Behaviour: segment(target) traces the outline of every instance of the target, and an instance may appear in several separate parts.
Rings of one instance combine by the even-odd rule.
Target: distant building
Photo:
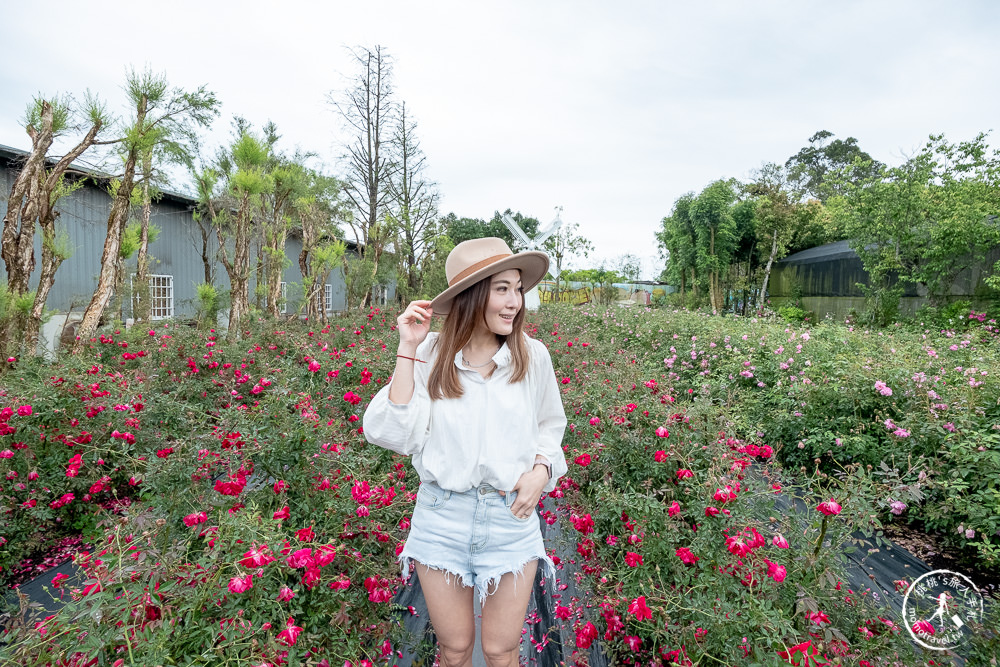
[[[83,314],[96,288],[111,202],[111,198],[106,189],[107,179],[100,174],[87,172],[85,185],[58,202],[57,229],[67,234],[73,253],[59,268],[45,308],[54,314],[43,327],[40,348],[53,350],[65,330],[72,331]],[[195,314],[196,285],[206,282],[206,271],[202,256],[202,230],[192,216],[197,201],[177,192],[164,192],[152,205],[151,223],[160,229],[159,235],[149,248],[151,281],[152,319],[193,318]],[[302,241],[298,235],[290,234],[286,244],[287,265],[283,273],[282,295],[285,300],[283,312],[294,315],[302,305],[302,276],[297,263]],[[10,190],[27,152],[0,144],[0,205],[5,213]],[[325,309],[329,312],[344,310],[346,306],[346,290],[342,269],[336,268],[331,273],[322,295]],[[216,257],[218,245],[214,229],[209,229],[207,245],[213,284],[223,294],[230,289],[228,274]],[[393,295],[392,286],[380,286],[375,291],[383,303]],[[124,297],[121,316],[128,321],[131,317],[130,299]],[[40,260],[41,236],[36,228],[35,241],[36,262]],[[135,273],[135,257],[128,261],[129,273]],[[250,289],[252,304],[256,282],[251,276]],[[122,291],[131,293],[131,286],[127,277]],[[357,244],[348,241],[349,251],[357,252]],[[37,266],[32,283],[37,284]]]
[[[845,240],[807,249],[788,256],[775,263],[768,284],[768,297],[773,308],[793,302],[798,295],[804,310],[813,312],[819,320],[828,315],[837,320],[844,320],[852,310],[859,314],[865,311],[865,296],[858,284],[868,284],[869,278],[857,253],[849,247],[849,242]],[[988,254],[984,265],[970,266],[961,272],[954,282],[949,296],[949,300],[968,300],[980,307],[995,300],[995,293],[983,283],[987,271],[1000,257],[1000,249],[995,249]],[[922,306],[930,302],[923,286],[906,283],[899,306],[899,315],[912,316]]]

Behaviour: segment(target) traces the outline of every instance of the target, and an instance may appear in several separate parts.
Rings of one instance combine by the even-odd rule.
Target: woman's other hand
[[[540,498],[543,489],[549,481],[548,473],[544,465],[535,465],[531,471],[522,474],[512,490],[518,493],[511,507],[511,511],[517,518],[528,518],[535,508]]]

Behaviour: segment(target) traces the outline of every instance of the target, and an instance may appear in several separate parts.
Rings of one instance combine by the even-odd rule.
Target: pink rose
[[[252,588],[253,586],[253,578],[252,574],[248,574],[243,577],[235,576],[230,580],[228,587],[229,591],[233,593],[243,593]]]

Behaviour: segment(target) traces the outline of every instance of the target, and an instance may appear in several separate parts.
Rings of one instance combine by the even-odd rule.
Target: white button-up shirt
[[[461,492],[485,483],[502,490],[511,490],[522,474],[532,469],[537,454],[552,463],[552,478],[544,489],[550,492],[567,469],[561,442],[567,422],[550,356],[544,344],[525,335],[530,354],[530,365],[526,378],[515,385],[508,382],[513,367],[510,351],[505,343],[492,358],[497,367],[488,379],[462,365],[461,351],[454,358],[464,392],[460,398],[431,400],[427,388],[429,374],[437,355],[437,333],[430,333],[417,350],[416,357],[428,363],[415,363],[414,394],[408,404],[398,405],[389,400],[390,382],[374,396],[363,417],[364,434],[368,441],[401,454],[410,456],[421,481],[433,482],[444,489]]]

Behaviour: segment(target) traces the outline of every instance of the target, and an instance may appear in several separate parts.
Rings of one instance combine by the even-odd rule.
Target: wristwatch
[[[552,480],[552,464],[546,460],[541,458],[536,458],[535,463],[534,461],[533,467],[538,465],[542,465],[546,467],[549,479]]]

